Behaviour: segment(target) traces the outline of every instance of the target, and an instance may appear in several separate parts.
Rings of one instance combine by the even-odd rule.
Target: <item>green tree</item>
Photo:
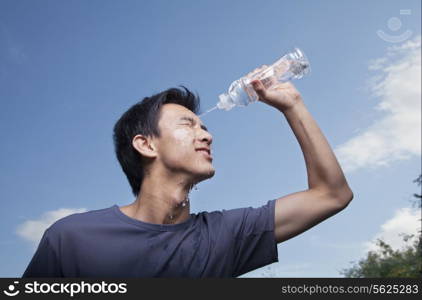
[[[376,244],[380,247],[378,251],[369,251],[366,257],[354,264],[351,268],[344,269],[339,273],[346,277],[353,278],[365,278],[369,277],[374,278],[399,277],[422,277],[422,240],[421,231],[419,231],[417,238],[411,243],[408,241],[416,235],[403,235],[403,240],[408,244],[403,250],[393,250],[392,247],[382,240],[378,239]],[[416,194],[415,192],[414,197],[418,198],[413,202],[418,208],[422,208],[422,194]],[[422,173],[415,181],[419,187],[422,183]]]

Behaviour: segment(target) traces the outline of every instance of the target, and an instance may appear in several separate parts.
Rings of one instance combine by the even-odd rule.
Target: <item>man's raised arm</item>
[[[287,195],[277,199],[275,207],[275,234],[278,244],[305,231],[345,208],[353,198],[353,194],[348,184],[340,166],[329,144],[313,118],[307,109],[299,93],[290,82],[280,84],[267,90],[260,81],[254,81],[253,86],[260,98],[259,100],[278,109],[285,116],[299,143],[305,159],[308,179],[308,189]]]

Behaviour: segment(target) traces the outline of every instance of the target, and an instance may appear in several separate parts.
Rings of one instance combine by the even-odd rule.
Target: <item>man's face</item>
[[[211,149],[212,137],[200,120],[193,112],[181,105],[171,103],[165,104],[161,107],[161,114],[158,126],[160,130],[161,136],[156,140],[157,144],[157,157],[166,169],[187,174],[193,179],[194,183],[210,178],[214,175],[215,171],[212,165]]]

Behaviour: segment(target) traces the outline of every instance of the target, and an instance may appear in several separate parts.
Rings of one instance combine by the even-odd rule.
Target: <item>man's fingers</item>
[[[265,98],[266,90],[265,86],[263,84],[260,80],[253,80],[252,83],[252,85],[255,91],[259,97],[261,99]]]

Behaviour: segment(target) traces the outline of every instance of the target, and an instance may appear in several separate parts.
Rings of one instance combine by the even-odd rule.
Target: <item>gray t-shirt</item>
[[[279,260],[274,232],[275,200],[269,200],[267,204],[257,208],[251,207],[193,214],[184,223],[165,225],[146,223],[127,216],[115,205],[108,208],[70,215],[57,221],[45,231],[37,250],[22,277],[189,277],[193,278],[206,277],[235,277]]]

